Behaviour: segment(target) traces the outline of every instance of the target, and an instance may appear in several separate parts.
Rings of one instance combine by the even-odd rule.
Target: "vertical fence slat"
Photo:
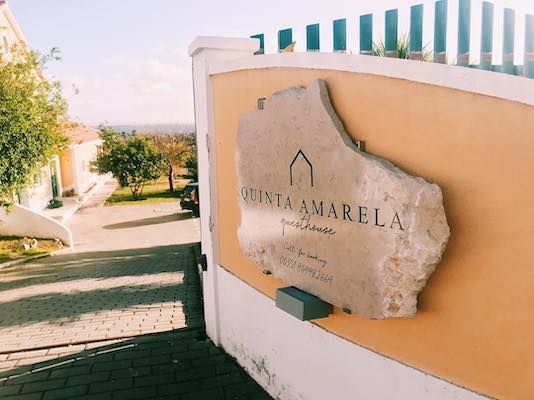
[[[465,66],[469,66],[470,44],[470,32],[471,10],[471,0],[460,0],[459,5],[458,32],[458,42],[457,61],[457,65]]]
[[[265,50],[264,49],[264,34],[255,34],[257,35],[252,35],[251,38],[255,38],[260,40],[260,49],[253,54],[258,55],[264,54]]]
[[[525,60],[524,65],[524,75],[529,78],[534,78],[534,15],[526,15],[525,22],[525,52],[524,56]]]
[[[391,57],[396,58],[400,55],[397,50],[398,46],[398,9],[393,9],[391,10],[387,10],[385,14],[385,57]]]
[[[514,61],[514,46],[515,24],[515,11],[506,7],[504,10],[503,33],[503,72],[511,74],[515,74]]]
[[[373,43],[373,16],[374,15],[370,14],[360,16],[360,54],[368,55],[372,55]]]
[[[346,19],[340,19],[333,21],[333,48],[334,52],[346,52]]]
[[[525,15],[525,33],[524,66],[514,66],[515,28],[516,11],[509,8],[504,8],[503,21],[503,59],[502,66],[492,65],[494,31],[495,27],[494,14],[494,5],[490,1],[484,0],[482,6],[480,64],[480,69],[499,71],[516,75],[520,74],[530,78],[534,78],[534,15]],[[447,63],[447,27],[448,0],[437,0],[435,4],[433,61],[439,63]],[[458,27],[458,42],[457,65],[469,66],[470,50],[470,37],[472,0],[459,0]],[[424,51],[423,40],[423,22],[424,4],[417,4],[410,7],[410,26],[407,51],[409,59],[422,60]],[[390,9],[385,12],[385,34],[384,51],[386,57],[399,57],[398,9]],[[360,54],[372,55],[374,50],[373,35],[373,13],[359,16],[360,26]],[[333,21],[333,52],[347,52],[347,30],[346,19],[338,19]],[[306,48],[308,52],[320,51],[320,23],[306,25]],[[278,51],[281,52],[293,43],[293,29],[289,28],[278,31]],[[265,50],[264,34],[254,34],[251,38],[259,39],[260,45],[258,51],[254,54],[264,54]]]
[[[279,31],[278,34],[278,51],[280,52],[282,51],[293,42],[292,37],[292,30],[293,29],[289,28],[288,29],[284,29]]]
[[[320,26],[318,23],[316,24],[307,25],[306,30],[306,48],[308,52],[318,52],[320,49]]]
[[[493,39],[494,19],[494,6],[491,2],[484,1],[482,5],[481,51],[480,58],[480,68],[487,70],[491,70],[492,66]]]
[[[423,4],[411,6],[410,15],[410,26],[409,49],[409,58],[416,60],[423,60],[423,44],[422,40],[423,36]]]
[[[435,3],[435,10],[434,33],[434,48],[433,61],[439,63],[446,63],[447,59],[446,54],[447,21],[447,0],[440,0]]]

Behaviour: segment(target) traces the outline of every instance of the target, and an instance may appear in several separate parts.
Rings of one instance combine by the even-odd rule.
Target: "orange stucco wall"
[[[241,71],[213,76],[214,116],[217,169],[217,214],[220,263],[238,277],[273,298],[277,287],[285,286],[284,282],[263,274],[240,250],[237,233],[240,218],[234,156],[239,115],[254,108],[258,97],[267,97],[277,90],[308,83],[317,78],[326,80],[335,109],[350,134],[366,142],[366,151],[390,160],[408,172],[438,183],[442,187],[451,236],[443,260],[419,298],[419,310],[416,319],[367,320],[335,310],[334,315],[314,322],[337,335],[405,363],[485,394],[502,398],[532,398],[534,391],[534,165],[534,107],[491,97],[397,79],[346,72],[278,68]]]

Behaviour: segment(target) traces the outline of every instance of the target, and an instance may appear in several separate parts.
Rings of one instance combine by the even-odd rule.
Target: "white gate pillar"
[[[220,268],[218,264],[217,243],[216,190],[215,157],[215,143],[213,127],[212,88],[209,73],[209,64],[240,58],[252,56],[259,48],[259,39],[210,37],[199,36],[189,45],[189,54],[192,58],[195,116],[196,134],[198,157],[198,173],[200,200],[200,209],[201,241],[202,253],[206,255],[208,269],[203,274],[204,313],[207,333],[214,343],[218,345],[220,341],[219,332],[219,309],[217,271]]]

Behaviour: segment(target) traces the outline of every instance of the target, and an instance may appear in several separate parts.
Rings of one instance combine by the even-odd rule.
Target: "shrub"
[[[144,187],[147,182],[157,179],[161,176],[164,165],[164,158],[162,154],[158,152],[153,143],[149,138],[138,136],[131,136],[118,133],[109,128],[103,128],[101,132],[101,136],[103,143],[99,150],[98,156],[96,160],[93,164],[94,169],[100,174],[105,174],[111,172],[118,181],[121,187],[129,187],[134,198],[140,198]]]

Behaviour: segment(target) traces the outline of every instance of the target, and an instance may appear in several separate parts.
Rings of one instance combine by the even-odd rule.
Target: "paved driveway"
[[[79,398],[176,398],[193,399],[226,398],[239,399],[268,397],[231,358],[215,347],[205,336],[199,278],[196,268],[194,245],[199,239],[199,220],[192,217],[191,213],[181,211],[177,202],[145,205],[100,207],[105,195],[101,193],[97,200],[90,202],[69,221],[76,243],[75,251],[68,250],[54,256],[0,271],[0,398],[28,399]]]
[[[177,201],[144,205],[102,206],[107,194],[113,190],[114,184],[111,180],[71,218],[67,224],[72,230],[75,243],[75,252],[79,253],[91,251],[109,251],[145,248],[196,243],[200,240],[200,230],[199,219],[192,218],[192,212],[182,211]]]
[[[69,221],[75,240],[75,250],[9,269],[0,272],[0,352],[9,352],[83,343],[106,339],[127,337],[202,324],[201,318],[200,295],[192,244],[199,241],[199,221],[189,212],[182,212],[177,202],[145,205],[100,207],[100,203],[94,203],[82,209]],[[0,368],[11,367],[10,363],[0,363]]]

